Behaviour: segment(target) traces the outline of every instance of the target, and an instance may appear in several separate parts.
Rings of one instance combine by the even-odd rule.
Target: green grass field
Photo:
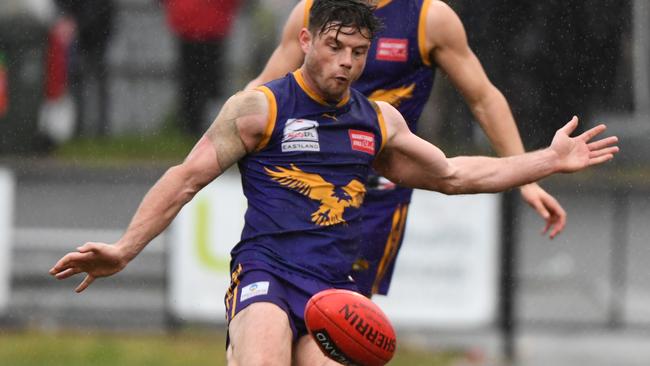
[[[82,138],[72,140],[58,147],[52,152],[52,156],[61,160],[68,160],[93,165],[121,165],[136,162],[153,162],[157,161],[168,162],[179,162],[189,153],[197,139],[172,131],[163,131],[155,134],[118,136],[107,138],[86,139]]]
[[[36,332],[4,332],[0,329],[0,365],[7,366],[168,366],[176,365],[182,366],[216,366],[225,365],[224,344],[224,336],[217,332],[196,331],[179,333],[175,335],[161,334],[107,333],[85,332],[42,333]],[[391,365],[400,366],[451,366],[461,356],[453,352],[429,352],[410,348],[401,344]]]

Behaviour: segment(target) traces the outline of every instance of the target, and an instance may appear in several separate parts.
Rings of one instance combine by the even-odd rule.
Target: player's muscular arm
[[[258,91],[247,91],[230,98],[226,103],[208,131],[199,141],[183,162],[167,170],[148,192],[143,199],[123,236],[113,245],[101,243],[87,243],[65,256],[49,271],[60,280],[82,272],[88,273],[85,279],[77,288],[77,292],[82,291],[92,283],[96,277],[109,276],[122,270],[144,247],[167,227],[185,204],[191,200],[198,191],[221,174],[229,167],[255,148],[262,137],[266,126],[268,111],[268,103],[263,93]]]
[[[444,192],[443,184],[433,185],[443,181],[443,178],[452,174],[451,169],[452,168],[443,152],[439,149],[411,133],[405,121],[401,115],[395,108],[384,102],[377,102],[377,106],[383,115],[386,126],[386,133],[384,147],[373,163],[373,168],[383,176],[398,184],[410,187],[428,189]]]
[[[432,59],[449,77],[452,82],[464,97],[476,119],[480,124],[495,151],[501,156],[518,155],[525,151],[510,108],[503,94],[491,83],[479,61],[468,45],[465,30],[458,16],[446,4],[434,0],[427,15],[427,36],[424,41]],[[536,182],[520,186],[522,197],[528,205],[535,209],[546,222],[543,232],[550,230],[551,239],[562,231],[566,223],[566,212],[555,198],[542,189]]]
[[[274,51],[261,73],[254,79],[248,83],[245,89],[251,89],[270,81],[282,77],[288,73],[293,71],[300,67],[304,58],[304,54],[300,46],[298,36],[305,23],[305,0],[298,3],[292,11],[284,27],[280,43]]]
[[[599,141],[591,142],[593,138],[605,130],[605,125],[599,125],[574,138],[568,137],[578,125],[577,116],[557,132],[549,148],[529,153],[501,158],[483,157],[479,156],[447,158],[439,149],[419,138],[409,131],[402,116],[389,104],[378,102],[386,123],[387,134],[385,146],[375,162],[375,168],[382,174],[393,181],[406,186],[437,191],[448,194],[458,194],[488,192],[498,192],[537,180],[555,173],[575,171],[610,160],[619,149],[614,145],[617,141],[616,137],[609,137]]]
[[[264,94],[258,91],[248,91],[239,93],[228,100],[208,130],[181,164],[170,168],[151,189],[144,198],[125,234],[116,245],[123,246],[129,261],[141,251],[144,246],[168,226],[183,206],[193,198],[195,194],[253,149],[261,138],[266,124],[266,117],[268,113],[268,105]]]

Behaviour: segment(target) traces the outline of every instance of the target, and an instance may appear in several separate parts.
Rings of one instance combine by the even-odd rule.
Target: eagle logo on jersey
[[[410,84],[410,85],[392,89],[379,89],[374,91],[368,98],[372,101],[383,101],[388,103],[397,108],[401,103],[403,101],[406,99],[412,98],[415,87],[415,83]]]
[[[329,226],[346,222],[343,218],[343,214],[346,208],[350,207],[359,208],[363,201],[366,191],[364,185],[355,178],[346,185],[338,190],[336,186],[326,181],[318,174],[304,172],[292,163],[290,168],[286,168],[275,166],[275,170],[264,168],[268,175],[275,181],[281,185],[294,190],[320,203],[319,209],[311,214],[311,221],[320,226]]]

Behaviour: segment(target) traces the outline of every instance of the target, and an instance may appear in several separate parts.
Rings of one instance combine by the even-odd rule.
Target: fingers
[[[96,278],[96,276],[104,276],[102,270],[104,269],[107,255],[103,251],[103,247],[107,244],[99,243],[93,243],[89,242],[77,248],[78,251],[69,253],[62,257],[49,271],[51,275],[60,280],[66,279],[77,274],[84,272],[87,274],[83,281],[79,284],[75,290],[78,293],[84,291]],[[115,273],[109,270],[108,274]]]
[[[78,293],[79,293],[85,290],[95,279],[93,276],[89,275],[87,275],[80,285],[74,290]]]
[[[554,239],[558,234],[562,232],[566,225],[566,212],[558,202],[551,195],[545,197],[544,204],[550,213],[550,215],[546,221],[546,225],[543,234],[548,233],[550,228],[549,239]]]
[[[81,253],[93,252],[97,252],[101,249],[98,247],[100,247],[97,243],[89,242],[81,246],[76,249]]]
[[[612,136],[590,143],[586,146],[590,149],[589,156],[589,166],[603,163],[612,159],[615,154],[619,152],[619,146],[610,146],[618,142],[618,138],[616,136]],[[594,128],[586,132],[583,135],[579,136],[587,141],[597,134],[605,130],[604,124]],[[591,131],[592,135],[583,136]],[[598,127],[602,127],[599,130]]]
[[[548,233],[550,239],[554,239],[558,234],[562,232],[566,224],[566,215],[561,216],[556,214],[552,215],[546,220],[546,224],[544,228],[540,234],[545,235]],[[549,232],[550,229],[550,234]]]
[[[531,207],[536,210],[541,217],[545,220],[549,220],[550,214],[546,208],[541,201],[538,200],[530,203]]]
[[[605,131],[607,127],[603,124],[601,124],[588,130],[583,133],[577,137],[579,139],[585,142],[589,141],[595,137],[596,136]]]
[[[548,228],[552,227],[553,228],[550,233],[549,236],[550,239],[554,239],[556,236],[562,232],[566,225],[566,215],[561,216],[557,216],[553,215],[554,220],[549,220],[547,227]]]
[[[84,254],[76,252],[72,252],[67,254],[56,263],[49,271],[50,275],[55,275],[73,267],[78,267],[79,265],[78,261],[88,254]]]
[[[618,142],[618,138],[615,136],[611,136],[594,142],[592,142],[587,145],[590,151],[593,151],[601,149],[609,146]]]
[[[67,254],[62,258],[51,268],[49,272],[51,275],[55,275],[70,268],[79,266],[79,261],[89,258],[89,254],[97,254],[100,250],[100,245],[96,243],[89,242],[77,248],[78,252],[72,252]]]
[[[545,225],[541,233],[543,235],[549,234],[550,238],[552,239],[560,233],[564,228],[566,224],[566,212],[555,198],[549,194],[536,184],[533,183],[522,187],[522,193],[525,200],[532,208],[536,210],[545,221]]]
[[[61,280],[65,279],[82,272],[80,269],[76,268],[69,268],[65,270],[58,273],[54,274],[55,278]]]
[[[601,150],[592,151],[588,154],[590,159],[597,158],[604,155],[612,155],[612,156],[619,151],[619,147],[608,147],[610,148],[599,149]]]
[[[595,165],[601,164],[610,160],[613,159],[614,155],[610,153],[599,156],[595,158],[590,158],[589,163],[590,166]]]
[[[578,118],[577,116],[573,116],[573,118],[558,131],[562,132],[567,135],[571,135],[572,132],[577,128],[578,124]]]

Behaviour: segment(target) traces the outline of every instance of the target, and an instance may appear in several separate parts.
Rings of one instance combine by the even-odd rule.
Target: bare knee
[[[276,305],[269,303],[255,303],[240,312],[231,320],[229,327],[230,343],[227,354],[228,366],[289,366],[291,362],[292,334],[287,314]]]

